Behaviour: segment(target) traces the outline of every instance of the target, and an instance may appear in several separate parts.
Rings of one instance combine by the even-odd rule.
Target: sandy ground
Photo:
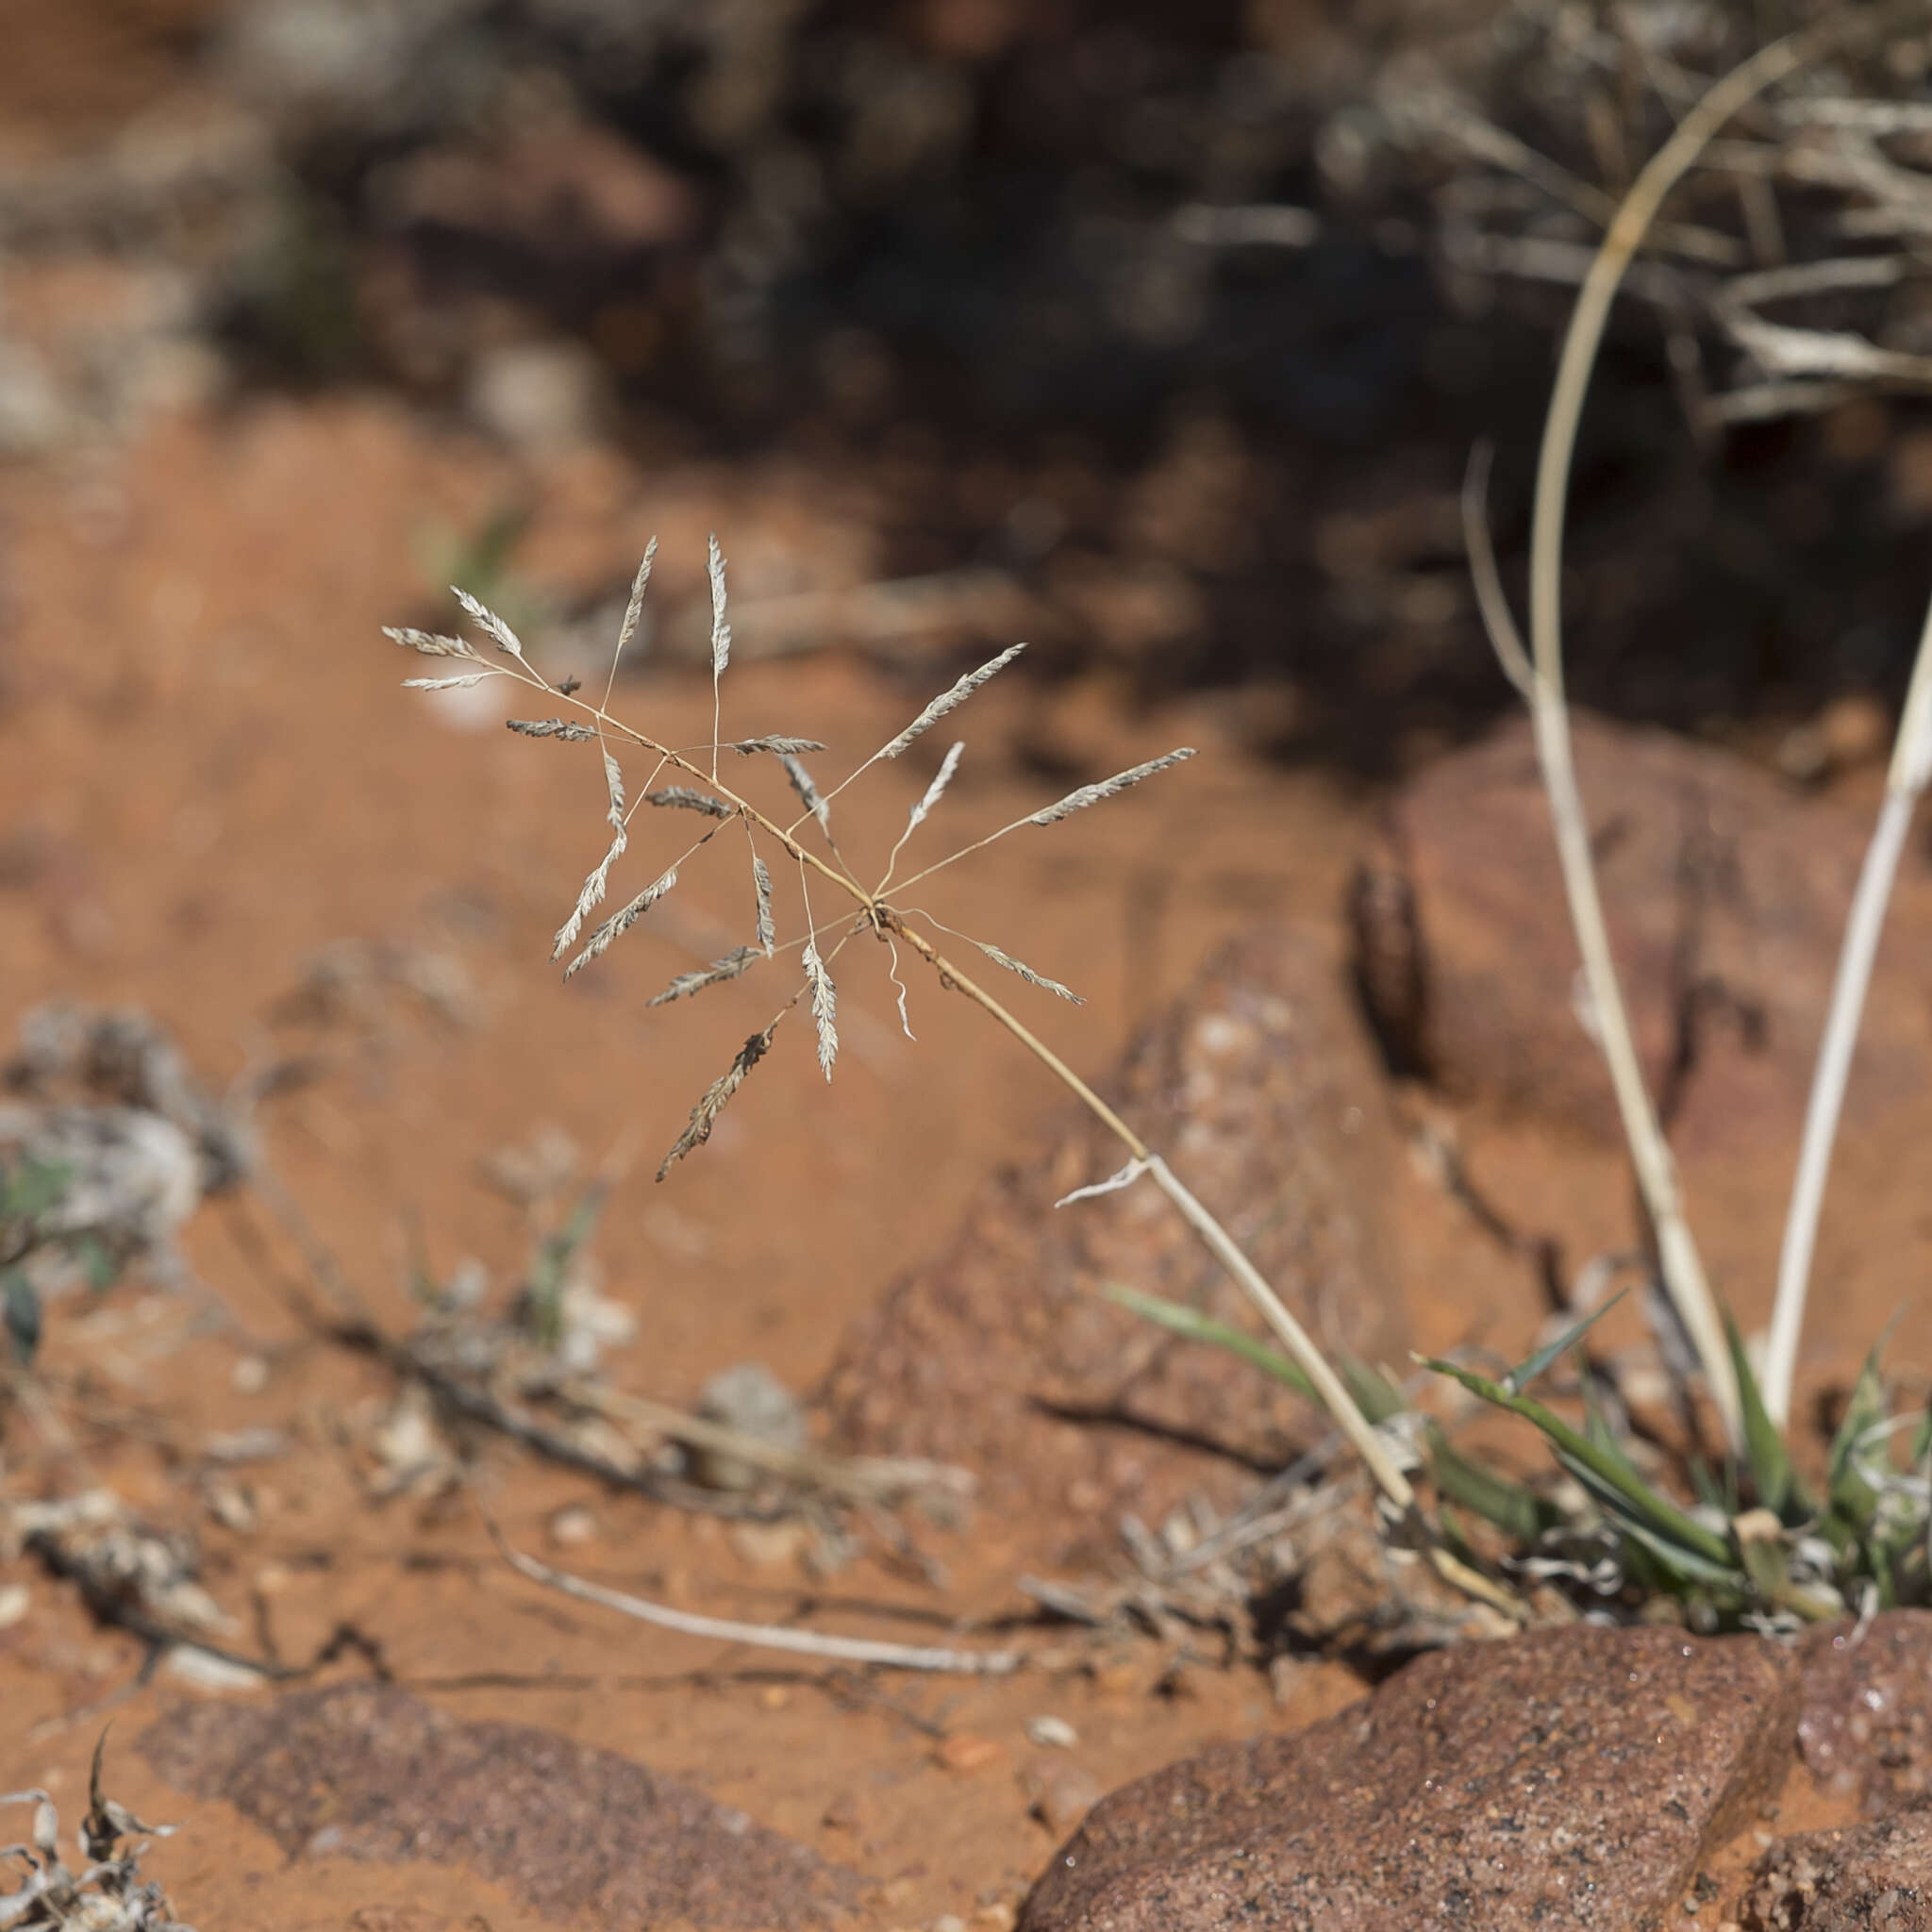
[[[505,1281],[528,1257],[531,1219],[484,1178],[488,1156],[561,1128],[586,1162],[628,1160],[595,1248],[605,1288],[640,1324],[608,1369],[619,1387],[680,1403],[717,1367],[754,1357],[808,1391],[850,1318],[942,1241],[989,1167],[1025,1155],[1053,1085],[939,986],[912,980],[908,1042],[884,972],[860,955],[841,976],[842,1060],[829,1091],[794,1026],[700,1153],[659,1188],[649,1177],[694,1099],[774,1004],[752,979],[655,1011],[649,993],[741,938],[751,911],[741,854],[698,864],[654,920],[567,989],[545,960],[549,937],[602,843],[603,788],[592,751],[512,738],[494,708],[407,693],[383,622],[449,622],[416,554],[428,526],[473,527],[510,486],[504,458],[373,400],[349,399],[158,424],[120,461],[51,461],[0,476],[8,628],[0,658],[0,1008],[9,1018],[52,996],[143,1008],[217,1087],[295,1055],[314,1076],[262,1107],[263,1147],[310,1223],[387,1324],[404,1328],[412,1241],[439,1277],[474,1256]],[[1197,1668],[1172,1678],[1153,1645],[1081,1651],[1060,1669],[1005,1683],[852,1678],[641,1628],[544,1594],[502,1567],[463,1501],[370,1500],[365,1440],[393,1393],[380,1367],[308,1336],[288,1305],[303,1269],[285,1234],[248,1200],[205,1207],[186,1237],[195,1286],[163,1293],[136,1282],[56,1310],[44,1357],[60,1424],[23,1422],[8,1481],[38,1492],[104,1482],[156,1521],[195,1524],[209,1588],[253,1642],[299,1662],[346,1624],[368,1642],[324,1678],[382,1667],[455,1712],[535,1723],[640,1757],[869,1875],[865,1927],[1002,1923],[1055,1844],[1029,1808],[1041,1766],[1024,1722],[1050,1710],[1079,1734],[1074,1758],[1104,1789],[1208,1740],[1324,1715],[1357,1689],[1341,1666],[1307,1664],[1277,1679]],[[1239,697],[1135,716],[1101,680],[1043,694],[1016,675],[989,688],[959,719],[969,754],[930,833],[966,840],[1088,778],[1183,741],[1208,755],[1103,812],[1019,839],[933,881],[932,909],[1091,995],[1039,1021],[1075,1066],[1097,1074],[1223,935],[1264,913],[1332,922],[1374,802],[1320,774],[1275,770],[1242,754]],[[203,1928],[535,1924],[524,1907],[459,1871],[286,1860],[234,1812],[160,1789],[126,1743],[192,1688],[89,1619],[72,1594],[23,1565],[29,1610],[0,1635],[0,1789],[42,1784],[76,1811],[101,1717],[115,1718],[114,1788],[141,1811],[185,1824],[150,1864]],[[824,1585],[800,1571],[795,1548],[547,1470],[494,1446],[482,1478],[507,1529],[529,1549],[678,1606],[921,1639],[1023,1613],[1014,1569],[1034,1525],[983,1521],[921,1535],[946,1573],[939,1588],[871,1556]],[[590,454],[542,473],[519,573],[561,596],[619,585],[652,530],[664,537],[658,593],[675,612],[702,590],[703,532],[715,525],[755,570],[837,538],[839,499],[796,472],[652,471]],[[1540,1313],[1530,1273],[1419,1174],[1394,1198],[1417,1343],[1520,1342]],[[731,670],[726,730],[826,739],[825,773],[862,758],[919,708],[933,673],[824,653]],[[1581,1257],[1624,1240],[1628,1199],[1613,1156],[1472,1115],[1458,1124],[1474,1170],[1504,1210]],[[1852,1149],[1822,1263],[1843,1282],[1841,1337],[1807,1364],[1813,1384],[1834,1377],[1922,1272],[1929,1228],[1873,1253],[1859,1191],[1896,1222],[1897,1163]],[[209,1434],[260,1424],[289,1431],[291,1454],[249,1474],[259,1522],[243,1532],[213,1521],[196,1490],[195,1453]],[[1699,1174],[1707,1240],[1750,1318],[1768,1234],[1762,1208]],[[840,802],[855,848],[885,847],[935,767],[945,734]],[[709,681],[670,665],[624,681],[620,701],[675,743],[709,736]],[[350,940],[395,960],[325,1023],[298,1017],[312,961]],[[560,1555],[548,1526],[574,1505],[590,1531]]]

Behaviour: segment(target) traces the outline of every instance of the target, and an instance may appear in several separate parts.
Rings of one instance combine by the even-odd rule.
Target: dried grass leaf
[[[878,756],[887,759],[895,759],[921,735],[957,708],[1027,648],[1023,641],[1008,647],[994,658],[960,678],[955,685],[929,703],[915,720],[883,748]]]
[[[657,1007],[693,993],[714,984],[740,976],[752,965],[768,956],[758,946],[740,946],[705,968],[679,974],[662,991],[646,1002],[649,1007]]]
[[[836,988],[813,941],[808,941],[803,953],[803,963],[811,990],[811,1008],[817,1031],[818,1059],[824,1076],[829,1083],[839,1045],[836,1024]]]
[[[500,675],[493,670],[440,678],[413,678],[402,680],[403,688],[429,691],[470,688],[481,683],[486,676]]]
[[[1055,803],[1029,816],[1027,823],[1044,826],[1058,823],[1074,813],[1113,797],[1151,776],[1183,762],[1196,754],[1192,747],[1181,747],[1092,785],[1079,788]]]
[[[677,868],[674,865],[619,911],[608,918],[596,929],[581,953],[571,962],[564,975],[566,980],[601,955],[677,882]]]
[[[761,1032],[748,1038],[726,1071],[713,1081],[691,1111],[689,1124],[661,1162],[656,1177],[661,1182],[675,1163],[707,1141],[719,1115],[751,1071],[769,1050],[776,1024],[775,1020]]]
[[[598,736],[593,729],[578,722],[552,718],[541,720],[512,719],[506,720],[506,727],[513,732],[531,738],[552,738],[568,742],[590,741]]]
[[[713,795],[689,787],[674,786],[650,791],[645,794],[643,802],[654,807],[689,809],[709,817],[724,820],[733,817],[737,808]]]

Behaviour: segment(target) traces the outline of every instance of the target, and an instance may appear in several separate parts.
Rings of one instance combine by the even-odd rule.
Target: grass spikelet
[[[804,808],[818,824],[822,832],[830,839],[829,807],[807,770],[795,756],[781,753],[780,758],[789,779]]]
[[[758,941],[766,958],[771,957],[775,943],[775,927],[773,906],[773,884],[769,871],[762,858],[754,853],[753,870],[757,907],[756,929]]]
[[[620,819],[617,824],[613,840],[600,863],[587,875],[572,913],[556,934],[550,958],[554,961],[575,942],[588,915],[605,898],[610,868],[627,847],[627,834]]]
[[[492,670],[439,678],[411,678],[403,680],[403,688],[429,691],[470,688],[481,683],[485,677],[496,675]]]
[[[769,1050],[776,1024],[775,1020],[761,1032],[747,1039],[725,1072],[713,1081],[691,1111],[689,1124],[666,1156],[656,1174],[660,1183],[675,1163],[707,1141],[717,1118],[751,1071]]]
[[[728,663],[732,634],[725,615],[726,604],[724,560],[716,533],[708,537],[708,565],[712,608],[711,653],[714,682],[721,677]]]
[[[735,808],[713,795],[690,787],[673,786],[646,792],[643,802],[657,808],[684,808],[721,820],[734,816]]]
[[[964,702],[975,691],[1027,648],[1024,642],[1009,646],[994,658],[963,676],[945,692],[937,697],[900,733],[882,749],[877,756],[886,759],[896,759],[919,737]]]
[[[613,680],[617,666],[625,650],[634,639],[641,618],[643,602],[658,548],[658,538],[654,535],[650,539],[634,579],[613,655],[612,671]]]
[[[595,930],[582,951],[569,965],[564,975],[566,981],[591,961],[598,958],[653,905],[675,886],[677,880],[677,868],[674,865],[619,911],[608,918]]]
[[[507,622],[471,594],[453,585],[452,591],[462,607],[475,624],[507,654],[522,659],[525,655],[522,643]]]
[[[1026,823],[1044,826],[1056,824],[1078,811],[1115,796],[1149,777],[1187,760],[1196,755],[1192,747],[1181,747],[1106,779],[1078,789],[1053,804],[1030,815]]]
[[[831,977],[819,954],[815,941],[808,941],[803,952],[803,963],[811,988],[811,1008],[817,1031],[819,1065],[826,1081],[830,1081],[839,1045],[836,1024],[836,990]]]
[[[617,831],[623,833],[625,825],[625,788],[621,768],[607,747],[603,749],[603,761],[609,801],[606,821]]]
[[[477,653],[465,640],[423,631],[412,627],[393,627],[384,626],[383,634],[398,644],[425,656],[476,658]]]
[[[593,729],[579,723],[559,718],[541,719],[509,719],[505,721],[507,729],[533,739],[552,738],[568,742],[581,742],[592,741],[597,735]]]
[[[716,777],[721,712],[721,680],[728,663],[732,631],[725,618],[726,601],[724,557],[716,534],[711,532],[708,546],[708,573],[709,579],[712,608],[711,649],[714,700],[711,762],[712,777]]]
[[[989,959],[1030,984],[1040,987],[1073,1004],[1085,1004],[1084,996],[1077,994],[1064,985],[1040,973],[989,942],[972,939],[971,943],[974,944]]]
[[[957,770],[965,747],[962,741],[952,745],[924,794],[911,808],[906,832],[908,836],[929,814],[942,796]]]
[[[657,1007],[693,993],[711,985],[741,976],[752,964],[768,956],[756,945],[739,947],[705,968],[679,974],[662,991],[646,1002],[648,1007]]]
[[[760,754],[783,756],[821,751],[827,748],[824,742],[805,738],[773,735],[735,741],[720,747],[747,758]]]

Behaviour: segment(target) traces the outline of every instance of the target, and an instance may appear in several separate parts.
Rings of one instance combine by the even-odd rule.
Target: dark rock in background
[[[1679,1146],[1701,1155],[1744,1153],[1795,1140],[1808,1091],[1847,910],[1872,827],[1867,815],[1800,792],[1726,752],[1578,715],[1573,722],[1578,774],[1626,1004],[1649,1082]],[[1391,802],[1383,851],[1367,865],[1354,893],[1359,972],[1370,1008],[1395,1063],[1558,1124],[1621,1141],[1607,1074],[1576,1009],[1579,963],[1528,724],[1517,720],[1482,743],[1434,764]],[[1855,1134],[1932,1080],[1932,993],[1916,965],[1932,941],[1932,867],[1915,851],[1903,862],[1845,1102],[1846,1131]]]

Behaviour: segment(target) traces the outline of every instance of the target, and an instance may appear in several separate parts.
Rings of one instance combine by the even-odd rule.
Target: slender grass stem
[[[1565,694],[1561,642],[1561,555],[1569,477],[1584,400],[1610,310],[1623,276],[1669,193],[1724,124],[1760,92],[1798,69],[1822,43],[1815,33],[1773,42],[1706,92],[1641,172],[1620,206],[1584,280],[1565,339],[1543,432],[1535,488],[1530,565],[1531,712],[1536,747],[1549,801],[1568,904],[1637,1180],[1654,1228],[1664,1286],[1691,1337],[1714,1400],[1734,1443],[1740,1440],[1741,1414],[1738,1386],[1714,1297],[1685,1215],[1675,1165],[1645,1085],[1619,981],[1591,851],[1589,827],[1577,783]]]
[[[1761,1385],[1767,1414],[1780,1429],[1788,1423],[1798,1351],[1823,1201],[1858,1031],[1889,900],[1915,808],[1932,774],[1932,608],[1928,608],[1875,829],[1862,866],[1847,923],[1808,1101],[1783,1240]]]

